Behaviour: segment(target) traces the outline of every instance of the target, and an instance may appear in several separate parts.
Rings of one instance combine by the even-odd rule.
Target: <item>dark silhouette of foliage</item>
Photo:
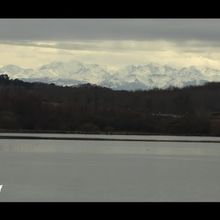
[[[121,132],[162,134],[213,135],[220,135],[220,101],[220,83],[209,83],[203,86],[187,87],[182,89],[174,88],[163,90],[159,89],[155,89],[148,91],[117,91],[89,84],[82,85],[74,87],[58,86],[54,84],[36,83],[28,83],[17,79],[13,80],[6,75],[0,75],[0,129],[4,130],[55,131],[63,132],[67,131],[74,132]]]

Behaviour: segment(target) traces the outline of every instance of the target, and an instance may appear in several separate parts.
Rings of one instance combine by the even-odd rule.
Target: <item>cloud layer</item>
[[[26,67],[36,67],[54,61],[61,61],[76,60],[88,63],[95,63],[115,68],[119,66],[133,64],[142,64],[152,62],[177,66],[188,66],[192,65],[199,66],[207,66],[220,69],[220,42],[219,38],[220,34],[220,19],[0,19],[0,66],[8,64],[14,64]]]
[[[158,40],[185,41],[190,40],[213,41],[219,41],[220,27],[220,23],[219,19],[0,19],[0,29],[1,31],[0,40],[7,40],[57,40],[55,41],[64,40],[138,40]]]

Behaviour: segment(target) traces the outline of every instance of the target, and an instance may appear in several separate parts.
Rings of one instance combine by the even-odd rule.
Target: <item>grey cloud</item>
[[[28,40],[32,41],[43,40],[52,40],[56,41],[69,40],[135,40],[162,40],[185,41],[189,40],[212,41],[220,41],[220,19],[0,19],[0,40],[14,41],[17,40]]]
[[[133,41],[131,42],[136,44],[134,45],[133,46],[130,42],[129,44],[130,41],[97,41],[99,40],[93,41],[85,41],[77,42],[59,41],[53,42],[53,44],[45,42],[42,44],[41,42],[33,41],[16,41],[18,40],[12,41],[4,41],[0,40],[0,44],[4,44],[22,46],[27,46],[45,48],[50,48],[66,50],[73,50],[100,51],[126,51],[130,50],[143,51],[149,50],[147,51],[153,51],[156,49],[155,48],[143,46],[143,44],[140,44],[140,41]],[[157,48],[157,51],[164,51],[164,49],[160,48],[161,49]],[[136,43],[139,42],[139,44]]]
[[[75,51],[79,50],[80,51],[84,51],[82,50],[89,51],[116,52],[116,51],[120,52],[133,51],[150,51],[165,52],[168,50],[175,50],[180,52],[199,53],[206,53],[211,51],[214,52],[220,52],[220,42],[201,41],[191,42],[182,42],[171,44],[167,44],[161,45],[159,41],[101,41],[74,41],[71,42],[67,41],[56,41],[52,42],[42,41],[41,42],[37,41],[16,41],[18,40],[11,41],[6,41],[0,40],[0,44],[10,45],[23,46],[28,46],[37,48],[38,47],[40,48],[61,49],[63,54],[67,50]]]

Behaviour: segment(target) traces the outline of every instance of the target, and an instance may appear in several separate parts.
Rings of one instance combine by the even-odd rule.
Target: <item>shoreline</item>
[[[117,138],[109,138],[87,137],[89,138],[83,137],[54,137],[36,136],[24,136],[12,135],[14,136],[8,135],[1,135],[0,133],[0,139],[5,139],[24,140],[67,140],[86,141],[106,141],[131,142],[173,142],[192,143],[220,143],[220,140],[192,140],[170,139],[171,140],[165,139],[135,139]]]
[[[172,136],[191,137],[196,137],[194,136],[203,137],[220,137],[220,135],[208,134],[181,134],[163,133],[154,133],[138,132],[120,131],[105,132],[105,131],[90,132],[82,131],[67,131],[49,130],[10,130],[0,129],[0,135],[3,134],[7,133],[16,134],[58,134],[68,134],[91,135],[128,135],[126,136],[134,135],[141,136],[145,135],[147,136],[151,135],[156,136]]]

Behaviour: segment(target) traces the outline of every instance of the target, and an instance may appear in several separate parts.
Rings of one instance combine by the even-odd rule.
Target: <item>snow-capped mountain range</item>
[[[146,90],[154,88],[160,88],[162,89],[170,87],[177,87],[181,88],[186,86],[195,85],[202,85],[207,82],[220,81],[220,70],[208,68],[200,68],[192,66],[178,69],[167,65],[161,65],[152,63],[140,65],[130,65],[113,71],[108,69],[107,67],[95,64],[89,64],[73,61],[67,62],[53,62],[35,69],[28,69],[13,65],[7,65],[0,68],[0,74],[6,74],[13,79],[17,78],[29,82],[39,82],[54,83],[58,85],[76,86],[80,84],[89,83],[98,85],[118,90]]]

